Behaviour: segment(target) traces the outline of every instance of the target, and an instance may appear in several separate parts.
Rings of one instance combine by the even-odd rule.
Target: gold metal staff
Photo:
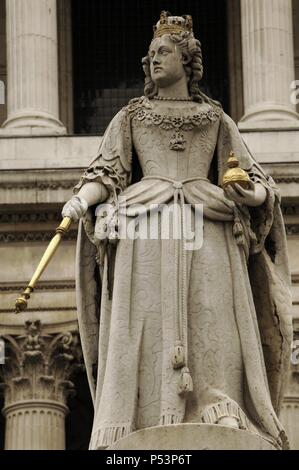
[[[27,309],[27,302],[36,284],[55,253],[60,243],[62,238],[68,231],[72,222],[71,218],[67,217],[64,217],[61,223],[56,229],[56,235],[52,239],[49,244],[35,272],[28,285],[20,297],[16,300],[15,305],[15,313],[17,314]]]

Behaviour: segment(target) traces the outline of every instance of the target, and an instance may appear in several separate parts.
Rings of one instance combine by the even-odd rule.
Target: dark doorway
[[[75,394],[68,399],[69,414],[67,415],[65,427],[66,437],[66,450],[87,450],[88,448],[91,434],[94,411],[89,389],[86,373],[82,370],[76,374],[76,375],[72,380],[75,387]]]
[[[75,133],[84,134],[102,134],[110,120],[122,106],[126,105],[131,98],[143,95],[143,72],[140,59],[146,55],[153,34],[153,25],[158,21],[161,10],[169,10],[173,15],[191,14],[193,18],[195,36],[202,42],[204,65],[204,78],[201,84],[204,92],[221,102],[225,110],[228,111],[229,95],[228,77],[226,0],[111,0],[107,2],[96,0],[72,0],[74,95],[74,111]]]
[[[5,419],[3,415],[0,410],[0,449],[0,450],[4,450],[5,432]],[[4,400],[3,396],[0,396],[0,409],[1,411],[3,409],[4,405]]]

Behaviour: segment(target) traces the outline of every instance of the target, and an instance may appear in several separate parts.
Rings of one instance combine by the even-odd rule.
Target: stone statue
[[[290,358],[290,345],[292,337],[290,287],[285,235],[278,190],[272,178],[267,176],[246,147],[235,124],[224,112],[220,104],[201,93],[199,86],[203,73],[201,46],[194,36],[191,16],[176,17],[162,11],[147,55],[143,60],[145,75],[144,97],[131,100],[113,119],[106,130],[98,153],[75,188],[75,194],[64,207],[62,214],[80,221],[77,250],[77,302],[82,344],[95,411],[90,449],[104,448],[137,429],[180,423],[200,423],[219,424],[256,433],[272,442],[278,448],[288,448],[287,437],[278,418],[287,368]],[[125,200],[126,220],[134,221],[136,205],[142,206],[148,218],[150,204],[179,205],[180,237],[151,239],[134,237],[119,238],[115,219],[120,209],[119,196]],[[184,207],[202,204],[204,221],[202,248],[186,250]],[[250,182],[247,189],[238,184],[221,187],[231,151],[237,156],[240,166],[248,174]],[[101,210],[101,201],[116,209],[111,212]]]

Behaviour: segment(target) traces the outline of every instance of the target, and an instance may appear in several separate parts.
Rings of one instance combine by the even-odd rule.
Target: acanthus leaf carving
[[[24,334],[15,336],[8,335],[4,336],[7,354],[7,359],[1,371],[5,400],[5,406],[24,400],[33,399],[40,399],[53,400],[65,404],[70,393],[74,393],[74,387],[72,379],[77,370],[83,368],[82,354],[78,334],[69,332],[63,333],[47,334],[44,330],[40,320],[26,321],[24,325]]]

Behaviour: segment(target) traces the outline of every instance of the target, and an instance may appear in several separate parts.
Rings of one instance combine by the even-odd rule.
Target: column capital
[[[78,333],[69,332],[48,334],[44,329],[40,320],[25,321],[23,334],[9,335],[4,335],[5,347],[5,363],[1,369],[2,389],[4,393],[4,407],[2,411],[6,419],[5,444],[5,449],[14,450],[63,450],[65,446],[65,417],[68,411],[67,398],[75,391],[72,379],[77,370],[83,367],[82,355]]]
[[[69,332],[49,334],[44,332],[40,320],[31,321],[27,320],[24,326],[24,334],[14,336],[10,335],[4,335],[5,347],[5,364],[2,369],[2,379],[5,392],[5,400],[4,415],[7,408],[20,402],[51,401],[58,402],[65,406],[69,394],[74,392],[74,385],[71,379],[75,372],[83,366],[82,354],[78,334]]]

